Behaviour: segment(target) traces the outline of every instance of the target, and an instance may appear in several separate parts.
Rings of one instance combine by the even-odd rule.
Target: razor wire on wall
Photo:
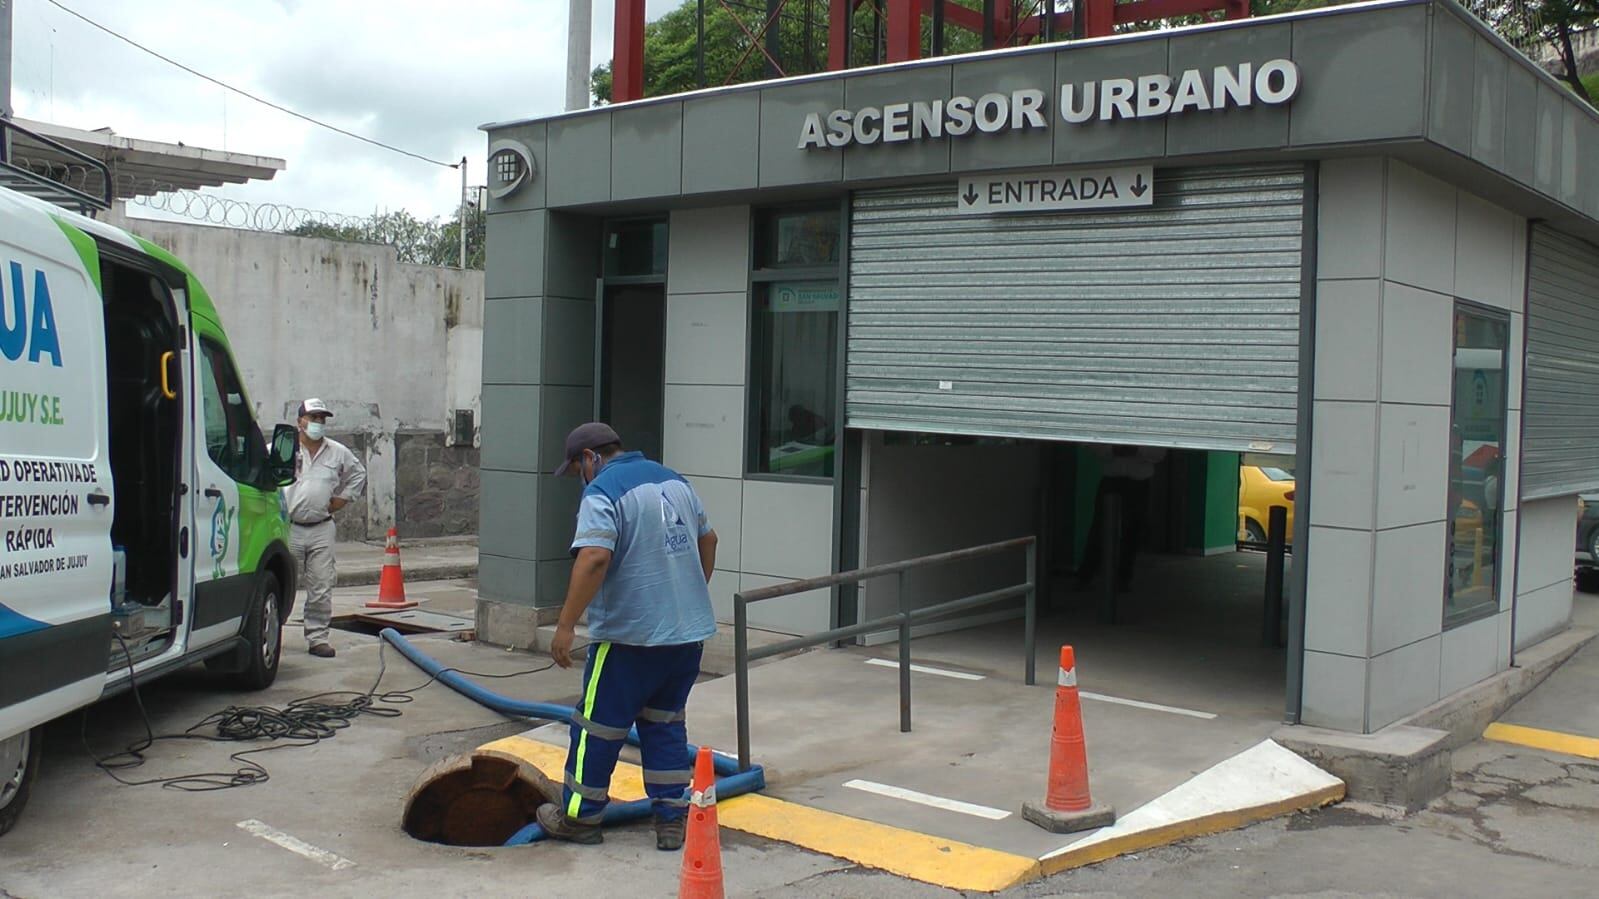
[[[133,205],[208,224],[248,230],[276,232],[293,230],[311,224],[321,224],[336,227],[352,227],[364,221],[363,217],[313,210],[285,204],[246,202],[177,186],[151,178],[141,178],[125,173],[115,173],[112,177],[115,189],[114,196]],[[12,163],[46,178],[87,193],[99,193],[102,189],[103,174],[90,167],[16,155]]]

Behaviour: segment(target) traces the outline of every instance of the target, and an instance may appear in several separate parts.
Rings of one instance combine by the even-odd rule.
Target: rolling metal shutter
[[[1599,247],[1538,224],[1533,228],[1530,245],[1521,488],[1524,499],[1569,495],[1599,489]]]
[[[1154,206],[1089,212],[978,216],[957,214],[955,184],[858,192],[853,198],[849,251],[849,300],[846,416],[850,427],[997,436],[1127,442],[1153,446],[1293,453],[1296,435],[1305,170],[1301,166],[1156,171]]]

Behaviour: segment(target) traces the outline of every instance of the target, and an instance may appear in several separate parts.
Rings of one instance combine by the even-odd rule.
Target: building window
[[[757,233],[756,268],[763,269],[826,266],[836,266],[839,258],[840,216],[836,205],[824,208],[771,211],[759,219]]]
[[[1507,417],[1506,371],[1509,325],[1507,316],[1457,303],[1454,321],[1453,383],[1449,465],[1447,574],[1445,590],[1444,624],[1447,628],[1494,614],[1499,609],[1498,576],[1502,550],[1506,421]]]
[[[607,278],[640,277],[658,278],[664,276],[667,270],[668,224],[665,218],[624,220],[608,223],[606,227],[603,253],[604,273]]]
[[[836,422],[836,360],[840,291],[836,280],[824,281],[774,281],[755,284],[756,310],[754,358],[757,394],[755,457],[751,469],[757,473],[831,477],[834,471],[834,441]]]
[[[220,469],[236,482],[247,484],[256,482],[265,458],[265,443],[246,404],[242,386],[227,351],[219,344],[207,338],[201,338],[200,345],[204,363],[201,367],[203,428],[207,453]]]

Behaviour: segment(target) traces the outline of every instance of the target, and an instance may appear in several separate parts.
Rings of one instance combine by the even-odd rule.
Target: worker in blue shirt
[[[590,638],[582,692],[573,718],[561,805],[541,805],[536,818],[549,836],[577,843],[599,843],[611,776],[630,727],[637,725],[643,759],[643,781],[653,804],[658,849],[670,851],[682,847],[693,761],[688,746],[684,713],[689,693],[699,673],[703,642],[717,631],[707,585],[714,567],[717,538],[699,498],[681,475],[634,452],[624,452],[620,437],[608,424],[593,422],[576,427],[565,440],[565,460],[555,475],[575,474],[585,483],[571,550],[576,559],[550,651],[556,664],[570,668],[576,624],[586,611]]]

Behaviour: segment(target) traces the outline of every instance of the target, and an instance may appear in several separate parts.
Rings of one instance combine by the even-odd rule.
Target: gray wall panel
[[[482,406],[481,465],[484,469],[529,472],[538,470],[537,446],[542,388],[535,386],[485,384],[482,389]]]
[[[685,100],[683,104],[683,152],[682,191],[687,194],[756,188],[758,181],[760,118],[760,93],[751,91],[721,96]]]
[[[1124,159],[1157,158],[1166,153],[1166,123],[1160,119],[1103,121],[1097,118],[1083,124],[1071,125],[1059,122],[1057,109],[1055,121],[1054,162],[1063,165]],[[1056,71],[1052,97],[1058,105],[1060,85],[1113,78],[1135,78],[1141,75],[1166,71],[1169,59],[1168,39],[1142,41],[1073,48],[1056,53]]]
[[[544,332],[547,338],[543,349],[544,365],[541,382],[548,385],[591,386],[594,378],[594,348],[595,304],[590,300],[551,297],[544,300],[545,311]]]
[[[1504,127],[1504,170],[1513,178],[1525,185],[1533,185],[1535,177],[1539,82],[1535,75],[1520,66],[1510,66],[1507,73]]]
[[[599,257],[601,240],[600,219],[559,212],[551,212],[550,216],[545,295],[592,300],[595,294],[595,283],[599,273]]]
[[[1485,38],[1474,37],[1475,64],[1471,122],[1471,142],[1470,155],[1479,162],[1497,169],[1503,169],[1506,160],[1505,149],[1507,122],[1506,98],[1510,67],[1509,60]]]
[[[1430,139],[1448,148],[1464,154],[1471,151],[1475,82],[1476,52],[1474,32],[1456,16],[1440,8],[1433,19],[1431,72],[1429,80],[1428,135]]]
[[[541,382],[541,365],[543,358],[543,332],[544,300],[535,297],[488,300],[484,308],[482,363],[482,383],[531,385]]]
[[[534,470],[552,472],[563,462],[564,440],[571,429],[593,418],[593,389],[588,387],[563,387],[547,386],[542,388],[540,415],[537,420],[538,467]]]
[[[1291,453],[1296,437],[1304,172],[1299,166],[1157,171],[1154,208],[1087,213],[990,216],[954,215],[954,184],[856,193],[850,239],[847,416],[850,427],[1135,443],[1223,450],[1263,449]]]
[[[749,243],[750,209],[744,206],[673,211],[669,221],[668,290],[672,293],[702,293],[743,292],[747,290],[749,274]]]
[[[1166,153],[1170,156],[1260,148],[1275,148],[1287,145],[1290,120],[1289,108],[1258,104],[1246,109],[1230,108],[1219,111],[1200,111],[1172,116],[1167,123]],[[1216,66],[1248,62],[1257,67],[1268,60],[1291,57],[1291,27],[1285,23],[1246,29],[1218,31],[1203,39],[1175,39],[1171,41],[1169,74],[1176,79],[1187,69],[1197,69],[1208,74]]]
[[[548,212],[537,211],[495,214],[487,217],[485,240],[485,298],[490,298],[535,296],[542,293],[546,255],[546,239],[548,227]]]
[[[481,551],[479,556],[478,585],[480,597],[485,599],[531,606],[535,604],[536,590],[535,582],[536,563],[525,559],[496,556]]]
[[[547,201],[551,207],[604,202],[611,200],[611,112],[607,111],[575,117],[555,120],[548,123],[548,168]]]
[[[539,476],[532,473],[485,470],[481,472],[480,552],[490,555],[523,559],[534,559],[530,530],[526,526],[530,510],[537,508]]]
[[[950,141],[946,139],[927,140],[865,145],[853,144],[844,149],[844,177],[849,180],[945,173],[950,169]],[[845,106],[857,111],[866,106],[881,108],[886,104],[950,98],[951,94],[951,66],[934,66],[873,74],[847,79],[845,83]]]
[[[1533,228],[1529,265],[1524,424],[1521,481],[1524,501],[1599,490],[1599,351],[1599,247],[1539,224]]]
[[[760,126],[759,179],[761,187],[841,181],[843,170],[843,154],[833,149],[799,150],[799,138],[806,115],[813,112],[824,115],[843,106],[844,79],[802,83],[765,89],[761,93]]]
[[[1560,174],[1558,199],[1573,209],[1580,207],[1581,201],[1578,172],[1580,163],[1591,163],[1599,153],[1599,148],[1582,148],[1579,144],[1579,135],[1586,116],[1577,108],[1568,104],[1563,104],[1564,108],[1560,134],[1561,148]]]
[[[1290,143],[1297,146],[1423,135],[1425,123],[1426,33],[1429,7],[1419,6],[1344,16],[1323,16],[1296,20],[1293,24],[1294,56],[1302,71],[1302,87],[1291,108]]]
[[[539,475],[537,515],[537,560],[564,560],[570,557],[570,548],[575,531],[575,522],[582,491],[581,480],[572,476],[557,478],[549,473]],[[524,539],[531,537],[524,529]]]
[[[1050,128],[1046,130],[1009,131],[996,135],[968,136],[951,141],[951,168],[956,171],[990,170],[1011,167],[1044,167],[1052,164],[1054,132],[1059,126],[1057,103],[1048,110]],[[1053,84],[1055,64],[1053,55],[1035,54],[1026,56],[964,62],[953,67],[952,96],[968,96],[976,98],[990,91],[1006,93],[1025,88],[1044,89],[1054,104],[1059,84]]]
[[[683,109],[681,103],[673,102],[632,108],[624,107],[612,111],[611,199],[618,201],[641,198],[676,197],[682,189]]]
[[[1563,121],[1566,110],[1561,90],[1539,80],[1537,87],[1537,94],[1534,159],[1535,163],[1533,186],[1543,194],[1559,198],[1562,167]]]
[[[489,214],[504,212],[523,211],[545,207],[548,164],[546,142],[547,126],[544,122],[534,122],[494,130],[488,137],[488,144],[492,145],[498,139],[508,139],[518,141],[525,145],[533,157],[535,169],[532,180],[514,193],[502,199],[488,198],[486,209]]]

